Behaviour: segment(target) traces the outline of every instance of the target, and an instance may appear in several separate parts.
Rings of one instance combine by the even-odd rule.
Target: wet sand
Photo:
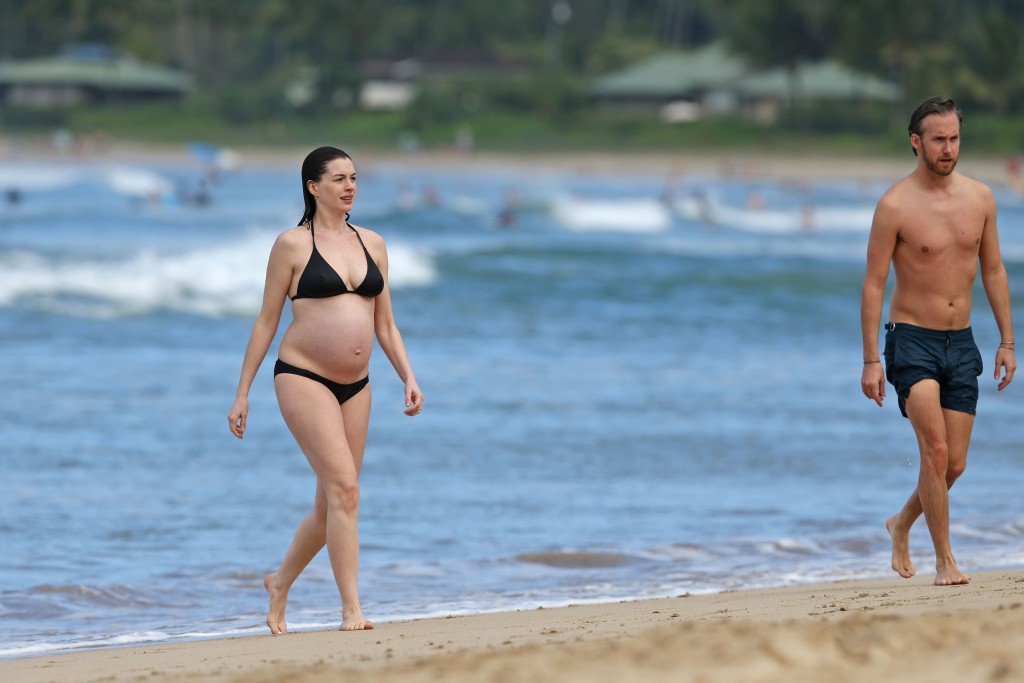
[[[706,683],[818,681],[822,682],[933,681],[1024,681],[1024,569],[974,572],[969,586],[936,587],[927,573],[909,580],[894,578],[525,611],[383,623],[375,630],[355,633],[321,631],[118,648],[0,661],[0,680],[13,683],[128,681],[231,681],[324,683],[349,680],[479,682],[699,681]]]

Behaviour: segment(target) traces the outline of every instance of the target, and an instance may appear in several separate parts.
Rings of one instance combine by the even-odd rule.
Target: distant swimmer
[[[190,189],[187,183],[183,180],[178,181],[175,187],[175,198],[179,204],[184,205],[202,207],[209,206],[212,202],[212,197],[209,190],[208,184],[205,178],[200,178],[194,191]]]
[[[515,188],[506,190],[504,194],[502,205],[498,211],[497,222],[500,227],[506,228],[510,228],[514,226],[518,220],[519,209],[521,202],[521,197]]]
[[[994,196],[988,186],[955,172],[961,142],[962,114],[952,99],[934,97],[924,101],[912,114],[908,133],[917,164],[914,171],[891,187],[877,203],[869,239],[861,311],[864,363],[861,384],[864,395],[882,406],[886,380],[893,384],[901,413],[910,420],[919,444],[920,466],[917,487],[901,510],[885,522],[892,541],[892,568],[905,579],[916,573],[909,551],[909,530],[923,512],[936,555],[935,585],[968,584],[954,557],[949,538],[949,489],[965,469],[984,362],[971,331],[972,292],[978,269],[1001,337],[996,351],[994,376],[1001,391],[1011,383],[1016,367],[1008,278],[1000,253]],[[887,276],[892,266],[897,281],[891,299],[882,361],[877,348]]]
[[[304,212],[298,226],[280,233],[270,253],[262,307],[246,348],[235,400],[228,414],[229,429],[239,440],[244,436],[249,407],[247,394],[275,336],[286,299],[292,299],[292,319],[281,341],[273,375],[279,406],[285,421],[316,475],[316,492],[311,511],[299,525],[278,569],[264,577],[270,603],[266,622],[274,635],[286,632],[285,610],[290,588],[299,575],[326,544],[342,605],[342,630],[370,630],[374,624],[362,614],[357,582],[360,546],[358,530],[359,478],[367,437],[371,403],[368,367],[375,339],[404,383],[405,415],[419,415],[425,400],[416,380],[392,311],[385,241],[377,234],[347,221],[356,196],[356,170],[350,155],[335,147],[320,147],[306,156],[301,169]],[[268,496],[268,514],[280,513],[272,490]]]
[[[694,188],[690,194],[691,198],[696,208],[696,213],[701,222],[708,226],[716,226],[716,220],[713,208],[710,200],[706,192],[700,189]]]

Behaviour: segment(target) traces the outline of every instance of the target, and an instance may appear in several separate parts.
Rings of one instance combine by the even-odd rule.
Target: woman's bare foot
[[[343,614],[343,621],[340,627],[340,631],[372,630],[375,626],[372,622],[366,619],[360,611],[356,611],[347,616]]]
[[[275,581],[277,577],[277,573],[273,572],[265,576],[264,585],[270,597],[270,601],[267,619],[267,624],[270,629],[272,634],[277,635],[286,633],[287,629],[285,618],[285,611],[287,600],[287,591],[283,591],[275,586]]]
[[[936,568],[936,575],[934,584],[939,586],[958,585],[964,585],[970,582],[969,577],[960,572],[954,562],[943,565],[937,563]]]
[[[909,530],[899,530],[896,523],[898,515],[894,515],[886,521],[885,526],[891,537],[892,543],[892,553],[891,566],[902,578],[909,578],[915,575],[916,568],[911,560],[909,550]]]

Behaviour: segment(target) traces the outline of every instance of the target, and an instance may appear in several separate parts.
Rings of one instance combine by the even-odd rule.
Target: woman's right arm
[[[262,307],[256,321],[245,351],[235,400],[228,415],[229,429],[239,439],[243,438],[246,427],[248,408],[248,394],[255,377],[276,334],[293,275],[293,268],[286,236],[284,232],[276,241],[271,251],[268,262]]]

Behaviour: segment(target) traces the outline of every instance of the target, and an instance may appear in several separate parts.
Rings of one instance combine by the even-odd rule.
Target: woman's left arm
[[[377,341],[405,385],[405,414],[413,416],[421,412],[424,399],[413,372],[402,337],[395,321],[391,302],[388,272],[388,261],[386,247],[382,238],[371,232],[367,241],[384,279],[384,289],[375,300],[374,317],[374,325]]]

